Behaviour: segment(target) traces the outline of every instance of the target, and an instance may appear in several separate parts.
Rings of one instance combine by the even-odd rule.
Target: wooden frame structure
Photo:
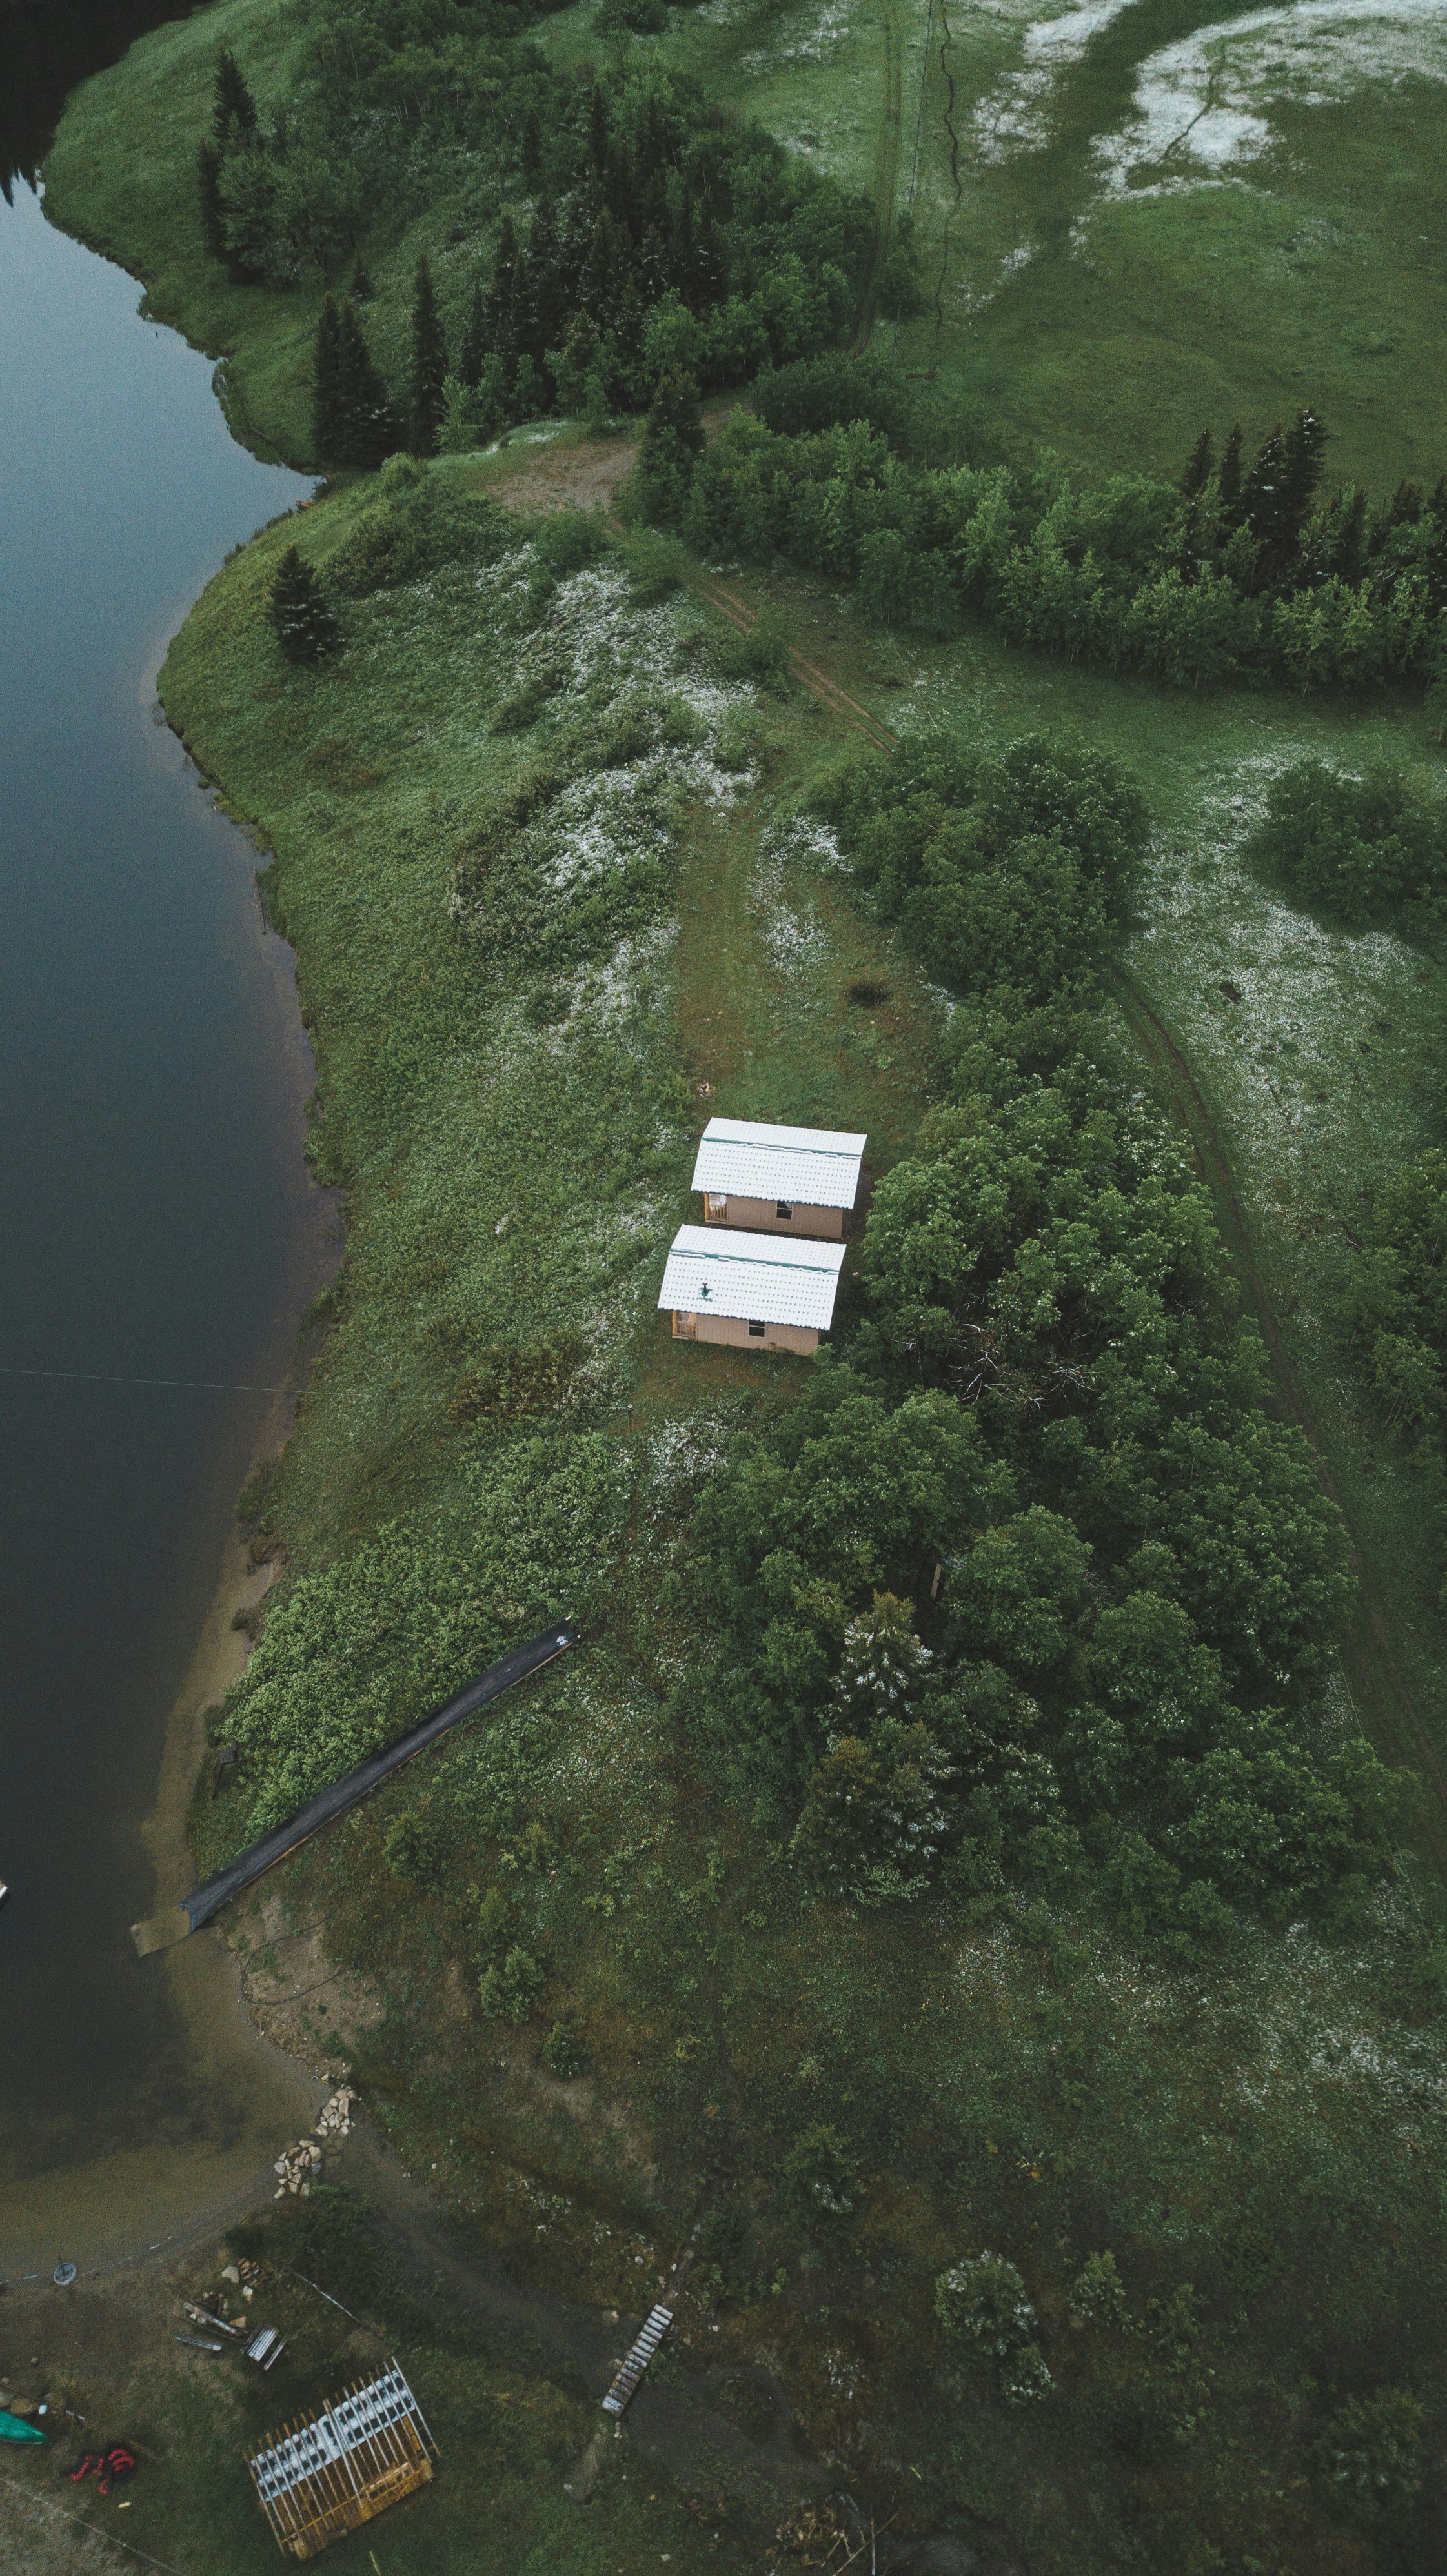
[[[355,2384],[296,2423],[286,2425],[246,2459],[257,2494],[280,2549],[300,2561],[312,2557],[431,2480],[437,2446],[396,2359],[373,2379]]]

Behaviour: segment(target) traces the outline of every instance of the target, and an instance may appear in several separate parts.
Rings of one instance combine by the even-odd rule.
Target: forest
[[[783,553],[817,575],[849,583],[867,620],[948,627],[972,609],[1020,645],[1193,689],[1230,680],[1278,678],[1304,691],[1439,682],[1447,592],[1447,480],[1425,492],[1407,481],[1373,508],[1361,485],[1324,489],[1326,427],[1309,409],[1270,431],[1248,462],[1237,424],[1216,459],[1210,430],[1203,432],[1175,486],[1135,473],[1080,489],[1056,468],[965,458],[947,465],[919,464],[909,453],[909,394],[829,358],[779,369],[703,456],[664,455],[646,490],[649,510],[707,556],[758,563]]]

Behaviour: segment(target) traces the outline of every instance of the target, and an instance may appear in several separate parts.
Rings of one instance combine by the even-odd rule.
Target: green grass
[[[1252,438],[1309,401],[1331,427],[1330,472],[1385,495],[1403,474],[1434,480],[1447,464],[1441,424],[1447,289],[1438,253],[1447,187],[1439,147],[1443,58],[1390,24],[1344,68],[1326,41],[1294,63],[1216,33],[1210,52],[1227,103],[1268,128],[1261,153],[1211,163],[1132,139],[1137,84],[1143,74],[1165,99],[1159,135],[1186,129],[1202,100],[1153,59],[1223,19],[1203,0],[1150,0],[1052,50],[1036,33],[1070,20],[1069,10],[946,11],[894,0],[889,19],[901,71],[892,195],[897,209],[913,197],[927,310],[898,335],[904,364],[932,369],[965,412],[1088,473],[1142,468],[1174,477],[1205,422],[1222,434],[1238,416]],[[846,13],[822,0],[782,8],[723,0],[710,9],[679,11],[652,49],[698,73],[718,95],[855,184],[877,189],[897,94],[882,12]],[[590,4],[546,21],[543,41],[576,59],[592,51]],[[875,347],[895,345],[884,315]]]

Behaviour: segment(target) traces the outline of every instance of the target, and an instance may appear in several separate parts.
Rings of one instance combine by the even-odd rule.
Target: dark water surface
[[[302,478],[256,462],[229,438],[204,359],[136,315],[136,283],[51,229],[25,186],[0,213],[0,1874],[13,1890],[0,1919],[0,2271],[71,2210],[82,2236],[158,2235],[158,2176],[174,2210],[244,2160],[258,2108],[243,2076],[199,2072],[188,1969],[135,1959],[127,1926],[151,1910],[156,1877],[138,1828],[155,1802],[166,1722],[214,1590],[233,1499],[269,1404],[258,1394],[99,1382],[120,1377],[267,1387],[285,1376],[299,1312],[325,1272],[330,1212],[304,1175],[301,1102],[311,1077],[285,949],[261,930],[249,844],[212,807],[151,704],[163,641],[230,546],[302,493]]]

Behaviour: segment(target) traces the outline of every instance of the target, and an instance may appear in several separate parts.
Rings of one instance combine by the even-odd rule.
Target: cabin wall
[[[735,1346],[757,1351],[783,1351],[803,1355],[814,1352],[821,1336],[817,1328],[791,1326],[778,1323],[767,1323],[763,1336],[751,1335],[747,1319],[674,1310],[672,1327],[673,1337]]]
[[[704,1223],[720,1224],[756,1232],[775,1232],[814,1239],[839,1241],[844,1237],[846,1211],[794,1202],[792,1219],[779,1219],[776,1201],[704,1192]]]

